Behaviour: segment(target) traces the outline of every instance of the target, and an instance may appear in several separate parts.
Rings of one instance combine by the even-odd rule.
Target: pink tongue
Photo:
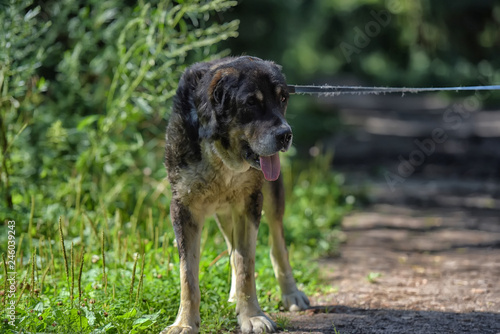
[[[277,180],[280,174],[280,164],[279,153],[277,153],[271,156],[260,157],[260,163],[262,171],[266,180],[270,181],[274,181]]]

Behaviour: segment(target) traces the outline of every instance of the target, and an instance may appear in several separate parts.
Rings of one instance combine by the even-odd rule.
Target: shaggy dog
[[[176,237],[180,259],[181,301],[177,317],[174,323],[161,333],[176,334],[198,333],[200,323],[199,305],[200,301],[199,279],[200,237],[205,218],[214,215],[227,244],[232,270],[230,300],[236,302],[237,319],[243,333],[268,333],[277,331],[277,325],[262,312],[257,299],[254,273],[256,241],[261,214],[264,208],[270,225],[271,253],[272,264],[282,292],[283,305],[289,310],[296,311],[306,309],[309,304],[308,298],[297,288],[289,262],[283,234],[284,191],[280,170],[279,152],[288,151],[292,141],[292,131],[285,118],[285,114],[289,95],[285,78],[276,64],[253,57],[245,56],[195,64],[186,70],[180,81],[166,135],[166,166],[172,190],[170,214]]]

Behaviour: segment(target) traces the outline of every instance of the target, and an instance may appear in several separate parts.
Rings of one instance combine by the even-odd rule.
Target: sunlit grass
[[[29,226],[36,226],[42,222],[19,222],[17,244],[17,286],[16,329],[2,321],[0,331],[15,334],[22,328],[31,332],[64,332],[156,333],[172,322],[176,315],[179,303],[179,264],[174,234],[168,219],[168,189],[162,189],[160,194],[153,186],[152,191],[141,196],[128,217],[119,208],[113,211],[100,206],[94,211],[87,211],[81,206],[72,218],[62,216],[60,221],[45,221],[51,233],[41,235],[32,227],[31,233],[27,233]],[[338,242],[335,237],[341,216],[351,208],[346,202],[335,176],[330,170],[330,159],[323,157],[296,172],[289,162],[284,162],[284,172],[292,175],[286,182],[289,188],[286,216],[286,231],[292,265],[299,285],[309,296],[321,292],[323,288],[315,266],[311,264],[310,258],[334,252]],[[230,269],[224,239],[211,219],[206,225],[202,238],[203,251],[200,267],[202,333],[220,333],[233,331],[237,327],[234,305],[227,302],[230,284]],[[272,270],[267,239],[267,225],[263,223],[259,235],[256,265],[259,300],[264,311],[272,313],[281,309],[280,292]],[[154,186],[159,188],[169,188],[163,179]],[[162,205],[152,206],[152,197]],[[6,278],[2,268],[1,283]],[[106,195],[99,202],[106,203]]]

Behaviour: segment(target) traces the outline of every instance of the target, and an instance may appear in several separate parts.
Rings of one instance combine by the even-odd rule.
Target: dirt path
[[[437,145],[436,150],[416,172],[392,189],[387,185],[384,175],[385,170],[394,171],[399,161],[397,155],[408,156],[415,148],[414,139],[426,140],[425,134],[442,125],[442,111],[435,107],[431,113],[421,113],[417,106],[404,113],[385,110],[376,122],[367,120],[374,114],[360,107],[345,114],[344,120],[356,123],[350,131],[331,139],[336,149],[336,167],[347,171],[350,185],[367,188],[371,204],[346,218],[343,223],[347,241],[341,248],[339,258],[321,260],[322,273],[334,289],[332,293],[312,298],[313,309],[290,317],[289,333],[388,334],[413,333],[432,334],[455,333],[500,334],[500,155],[498,136],[482,137],[480,133],[448,132],[449,138],[443,145]],[[492,112],[477,118],[475,114],[459,130],[480,128],[478,121],[488,123],[487,116],[497,119],[500,113]],[[418,124],[426,124],[421,134],[411,132],[406,136],[400,129],[418,129]],[[387,100],[378,109],[389,109],[394,100]],[[391,127],[397,119],[398,127]]]
[[[422,208],[403,204],[376,204],[360,212],[355,213],[343,220],[347,241],[342,247],[340,258],[321,260],[322,273],[335,289],[332,294],[312,297],[313,309],[291,318],[290,333],[318,333],[365,334],[421,333],[426,334],[459,333],[500,334],[500,211],[493,209]]]

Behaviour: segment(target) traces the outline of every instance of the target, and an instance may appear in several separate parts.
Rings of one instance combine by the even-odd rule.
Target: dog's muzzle
[[[277,180],[280,174],[280,163],[279,152],[286,152],[291,146],[293,135],[290,127],[288,125],[280,127],[267,141],[271,143],[260,150],[256,149],[254,150],[246,143],[243,149],[243,158],[254,168],[262,171],[265,179],[269,181],[273,181]]]
[[[285,152],[290,148],[293,136],[290,127],[286,127],[288,128],[281,129],[276,135],[277,146],[280,148],[280,151]]]

